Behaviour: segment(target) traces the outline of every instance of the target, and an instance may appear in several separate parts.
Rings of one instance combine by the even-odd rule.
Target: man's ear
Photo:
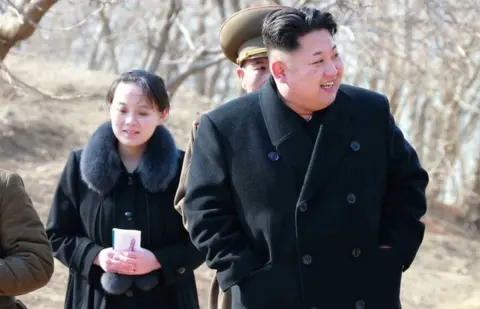
[[[285,68],[286,68],[284,63],[283,62],[279,60],[276,60],[271,63],[271,73],[275,79],[283,83],[287,82],[286,81]]]
[[[239,67],[236,70],[237,77],[241,80],[242,80],[244,76],[244,72],[243,68]]]

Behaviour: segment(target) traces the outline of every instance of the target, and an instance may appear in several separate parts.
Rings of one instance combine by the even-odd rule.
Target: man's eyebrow
[[[318,56],[316,55],[321,55],[323,52],[322,51],[318,51],[313,54],[313,55]],[[335,44],[332,48],[332,50],[335,50],[337,47]]]

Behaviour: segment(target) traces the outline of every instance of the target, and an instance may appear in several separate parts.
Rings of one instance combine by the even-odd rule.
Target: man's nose
[[[334,62],[330,61],[329,61],[324,72],[325,75],[329,76],[333,76],[337,74],[338,72],[338,71]]]

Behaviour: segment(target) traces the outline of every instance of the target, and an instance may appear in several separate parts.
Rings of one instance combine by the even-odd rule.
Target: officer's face
[[[280,83],[288,100],[298,105],[299,109],[309,112],[319,110],[329,105],[334,101],[343,76],[343,63],[338,53],[333,38],[326,29],[314,31],[299,38],[300,48],[292,52],[288,53],[282,52],[275,64],[272,61],[272,69],[276,78],[277,83]]]
[[[252,92],[260,88],[267,81],[269,76],[268,63],[268,58],[264,57],[266,58],[261,58],[245,60],[241,68],[237,68],[237,75],[241,82],[242,88],[247,92]]]

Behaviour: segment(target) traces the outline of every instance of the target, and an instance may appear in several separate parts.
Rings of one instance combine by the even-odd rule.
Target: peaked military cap
[[[225,56],[231,61],[240,66],[244,60],[263,57],[267,57],[266,49],[261,36],[263,20],[268,13],[278,9],[284,8],[286,6],[274,5],[267,6],[258,6],[249,8],[236,12],[223,23],[220,30],[220,45]]]

